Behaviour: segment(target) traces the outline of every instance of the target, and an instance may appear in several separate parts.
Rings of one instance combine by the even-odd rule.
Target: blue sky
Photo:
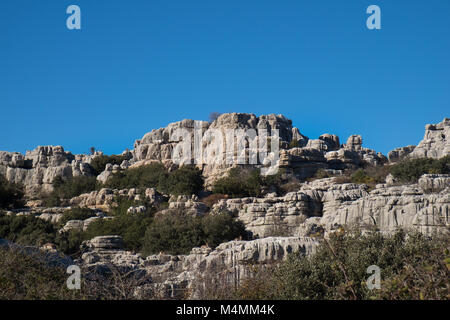
[[[248,112],[258,114],[281,113],[290,118],[303,134],[315,139],[323,133],[338,134],[343,142],[352,134],[362,134],[365,146],[386,153],[393,148],[418,143],[423,137],[425,123],[436,123],[449,116],[450,86],[450,0],[369,0],[322,1],[184,0],[119,0],[47,0],[43,1],[3,0],[0,5],[0,105],[1,111],[0,150],[25,152],[39,145],[61,145],[74,153],[85,153],[93,146],[109,154],[122,152],[149,131],[185,118],[207,120],[210,112]],[[81,7],[82,30],[67,30],[66,25],[66,8],[73,3]],[[382,30],[366,29],[366,8],[372,4],[380,5],[382,17]]]

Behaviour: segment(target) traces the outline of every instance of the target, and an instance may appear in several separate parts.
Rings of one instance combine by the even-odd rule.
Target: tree
[[[222,113],[216,112],[211,112],[209,115],[209,122],[211,123],[217,119],[221,114]]]

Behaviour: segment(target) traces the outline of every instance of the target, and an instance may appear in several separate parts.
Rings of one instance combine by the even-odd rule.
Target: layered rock
[[[377,185],[375,189],[369,192],[366,185],[353,184],[349,183],[343,184],[334,183],[334,178],[322,179],[303,184],[299,191],[289,193],[282,197],[248,198],[222,200],[213,207],[213,212],[228,211],[238,217],[253,234],[263,237],[279,233],[283,235],[309,235],[322,228],[325,231],[331,231],[340,226],[358,225],[363,226],[374,226],[382,232],[391,233],[400,228],[419,231],[429,235],[445,232],[450,223],[450,195],[448,191],[450,182],[448,175],[423,175],[418,184],[402,186]]]
[[[157,192],[155,188],[147,188],[144,190],[134,188],[117,190],[119,189],[102,188],[102,189],[83,194],[79,196],[75,197],[70,200],[70,204],[73,206],[87,207],[93,209],[102,209],[107,210],[114,204],[116,197],[124,197],[136,201],[143,200],[142,195],[150,205],[158,204],[163,200],[163,196]]]
[[[404,159],[431,158],[439,159],[450,154],[450,118],[444,118],[444,120],[437,124],[427,124],[425,127],[425,132],[424,137],[416,147],[411,145],[406,147],[396,148],[388,153],[389,162],[397,162]]]
[[[77,262],[90,270],[105,270],[112,266],[119,269],[127,269],[145,271],[145,276],[150,277],[152,281],[147,287],[137,288],[137,290],[157,290],[160,297],[171,298],[178,298],[182,297],[195,298],[201,285],[208,279],[230,285],[238,284],[253,274],[252,268],[254,264],[264,265],[274,263],[285,259],[289,253],[299,252],[297,253],[308,255],[314,252],[318,244],[315,239],[304,237],[292,237],[278,238],[274,237],[249,241],[233,241],[221,244],[213,250],[207,247],[194,248],[189,255],[169,255],[162,253],[155,255],[151,255],[144,259],[140,254],[135,254],[123,250],[120,237],[111,236],[95,237],[84,245],[90,250],[83,254],[81,260]]]
[[[28,195],[37,195],[41,192],[48,192],[52,190],[52,182],[58,176],[65,178],[69,178],[82,175],[88,176],[91,175],[91,168],[88,162],[88,158],[84,156],[75,156],[69,152],[64,151],[63,147],[59,146],[40,146],[33,150],[26,152],[25,156],[19,153],[4,152],[0,152],[0,174],[4,175],[9,181],[24,185]]]

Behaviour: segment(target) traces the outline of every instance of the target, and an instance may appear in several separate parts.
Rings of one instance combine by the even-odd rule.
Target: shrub
[[[262,176],[259,169],[247,169],[239,167],[235,167],[230,170],[227,176],[217,180],[213,186],[213,193],[224,194],[233,197],[258,197],[268,191],[273,191],[279,193],[284,191],[282,187],[285,183],[294,181],[292,177],[284,178],[285,172],[284,170],[280,169],[277,174]]]
[[[64,226],[68,221],[73,220],[85,220],[91,217],[92,217],[96,216],[95,211],[92,210],[87,208],[74,207],[69,210],[65,211],[64,213],[58,222],[59,226]]]
[[[124,160],[128,160],[129,159],[125,156],[121,155],[113,155],[109,156],[105,155],[99,155],[101,156],[94,157],[91,162],[90,164],[93,170],[95,176],[97,176],[102,172],[105,170],[107,164],[118,165],[120,165]]]
[[[150,225],[146,231],[144,239],[143,252],[144,255],[156,254],[162,251],[163,252],[171,254],[188,254],[191,249],[202,245],[204,237],[200,218],[188,216],[178,213],[173,213],[171,212],[155,218],[154,222]]]
[[[56,230],[51,223],[33,216],[20,216],[12,215],[8,216],[0,213],[0,238],[3,238],[19,244],[26,245],[40,246],[48,242],[53,242],[56,232]]]
[[[68,275],[63,268],[50,266],[45,263],[45,253],[36,252],[31,255],[20,249],[0,248],[0,300],[23,300],[27,299],[40,300],[52,300],[57,299],[66,300],[70,299],[81,300],[103,300],[126,299],[154,299],[155,296],[152,290],[147,290],[137,296],[135,288],[149,282],[149,276],[138,276],[134,273],[124,273],[111,266],[107,275],[96,274],[90,273],[88,277],[81,277],[81,290],[68,290],[66,283]]]
[[[189,195],[196,194],[202,190],[203,184],[203,180],[201,172],[198,168],[186,167],[182,167],[178,169],[173,171],[169,174],[168,179],[164,179],[160,181],[159,186],[162,192],[171,194],[176,195]]]
[[[48,206],[60,206],[63,199],[70,199],[74,197],[78,196],[84,193],[88,193],[97,189],[98,185],[96,177],[79,176],[68,179],[65,179],[59,176],[54,179],[53,184],[53,191],[49,194],[43,197],[44,202]]]
[[[4,176],[0,174],[0,208],[4,208],[7,209],[20,207],[24,205],[24,198],[23,200],[24,192],[22,186],[8,181]]]
[[[298,140],[294,139],[293,138],[290,142],[288,147],[289,149],[296,148],[300,147],[300,144]]]
[[[154,163],[149,165],[139,167],[116,173],[110,178],[108,180],[105,185],[107,187],[120,189],[133,188],[147,188],[152,187],[163,193],[168,193],[176,195],[183,194],[189,195],[198,193],[202,189],[203,181],[200,169],[189,167],[182,167],[169,173],[161,163]]]
[[[105,182],[105,187],[121,189],[134,188],[151,188],[149,187],[157,188],[162,180],[166,180],[168,176],[168,172],[165,168],[163,164],[159,163],[152,163],[152,164],[129,169],[125,171],[121,171],[116,173]]]
[[[329,240],[322,243],[314,254],[308,257],[297,254],[293,254],[277,268],[273,268],[270,273],[265,275],[266,285],[260,286],[258,291],[254,293],[246,289],[254,290],[260,279],[257,275],[236,290],[236,298],[293,299],[297,300],[312,299],[448,299],[450,269],[448,269],[450,259],[448,248],[450,244],[448,236],[431,239],[419,234],[409,234],[407,238],[404,232],[400,231],[391,236],[384,236],[380,233],[372,232],[365,235],[357,231],[333,234]],[[381,290],[368,290],[366,283],[369,276],[366,272],[370,265],[378,265],[381,270]]]
[[[110,214],[115,217],[112,219],[102,219],[90,223],[83,236],[85,239],[91,239],[97,236],[112,235],[118,235],[122,237],[124,241],[124,245],[126,249],[136,251],[136,252],[141,251],[143,239],[146,229],[152,222],[155,209],[147,207],[146,212],[133,214],[128,214],[127,209],[131,206],[135,206],[143,204],[121,197],[117,199],[117,205],[112,210]]]
[[[256,197],[260,196],[261,192],[261,188],[263,185],[263,180],[258,170],[251,169],[249,170],[243,169],[239,167],[236,167],[231,169],[226,177],[219,179],[214,183],[213,190],[214,193],[225,194],[231,197],[249,197],[251,196]]]
[[[42,262],[42,259],[38,259],[34,256],[27,255],[17,250],[9,249],[0,247],[0,299],[16,300],[31,299],[68,299],[74,296],[76,290],[67,290],[66,281],[68,276],[63,269],[56,267],[51,267]]]
[[[202,220],[202,226],[205,236],[204,240],[206,244],[212,248],[214,248],[223,242],[230,241],[239,238],[245,239],[249,236],[245,229],[245,225],[240,221],[235,220],[229,213],[223,211],[223,213],[205,216]]]
[[[392,166],[391,170],[390,170],[394,177],[401,182],[409,183],[413,183],[417,182],[421,175],[426,174],[446,174],[450,173],[450,156],[447,156],[440,159],[424,158],[418,159],[406,160]]]
[[[205,217],[194,217],[186,215],[182,212],[172,211],[156,218],[146,231],[144,241],[143,254],[148,255],[163,252],[171,254],[188,254],[192,248],[207,245],[213,248],[223,242],[232,240],[239,237],[247,238],[248,234],[245,230],[244,225],[240,222],[235,220],[227,213],[223,213],[215,215],[209,215]]]

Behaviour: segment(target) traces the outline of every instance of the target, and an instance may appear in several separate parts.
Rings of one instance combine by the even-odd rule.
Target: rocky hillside
[[[417,145],[399,148],[389,152],[388,156],[364,147],[361,135],[352,135],[342,145],[338,135],[324,134],[317,139],[307,138],[282,115],[256,116],[252,114],[231,113],[221,115],[212,122],[184,120],[150,132],[135,142],[134,148],[112,157],[97,152],[91,155],[74,155],[59,146],[41,146],[24,154],[0,151],[0,169],[6,197],[20,196],[16,189],[23,187],[25,207],[5,201],[0,237],[20,241],[5,221],[30,219],[35,227],[45,230],[36,243],[25,243],[41,246],[46,250],[59,250],[72,255],[77,263],[89,273],[104,273],[112,266],[123,271],[138,271],[149,281],[135,288],[137,293],[150,290],[160,297],[197,297],[200,293],[199,280],[211,275],[219,276],[222,282],[238,284],[251,277],[254,265],[266,266],[285,260],[290,253],[312,254],[321,241],[346,228],[355,227],[374,230],[383,234],[393,234],[399,229],[431,236],[448,234],[450,219],[450,119],[444,119],[441,123],[426,126],[424,139]],[[262,175],[260,171],[266,164],[211,163],[207,161],[193,162],[193,166],[178,166],[172,155],[180,141],[173,138],[179,128],[193,134],[187,140],[193,151],[196,138],[194,131],[199,130],[204,137],[221,131],[226,138],[228,129],[279,132],[278,174]],[[242,155],[237,151],[222,148],[223,158],[235,159]],[[254,145],[258,154],[260,146],[248,138],[243,158],[249,159],[249,151]],[[204,140],[200,144],[207,149],[212,140]],[[166,235],[170,244],[157,242]],[[57,198],[56,206],[48,201],[49,197]]]

